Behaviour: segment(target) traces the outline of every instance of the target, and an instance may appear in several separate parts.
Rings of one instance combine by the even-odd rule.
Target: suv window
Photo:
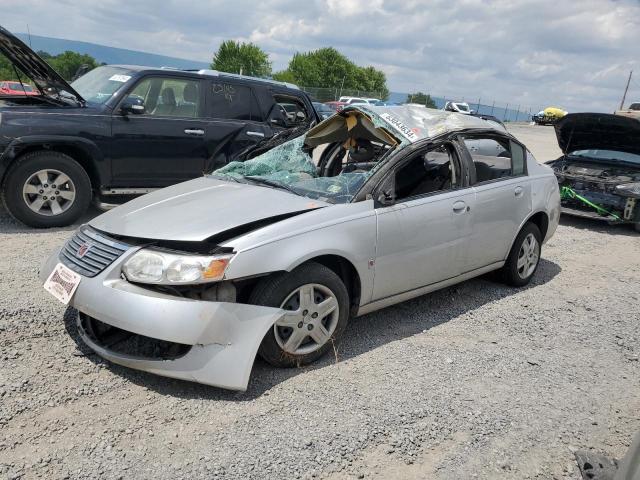
[[[458,186],[460,181],[460,165],[458,159],[451,145],[442,145],[427,151],[418,152],[395,172],[395,193],[396,201],[437,192],[449,190]]]
[[[476,183],[481,183],[491,181],[502,178],[525,174],[525,156],[523,148],[515,142],[500,138],[490,137],[470,137],[463,139],[465,145],[471,155],[476,171]]]
[[[200,82],[186,79],[152,77],[141,80],[129,94],[129,98],[133,97],[144,100],[145,110],[145,114],[149,115],[194,118],[201,116],[200,86]]]
[[[301,100],[294,97],[282,95],[274,95],[275,105],[269,116],[270,120],[276,120],[276,122],[288,127],[295,126],[308,122],[311,116],[303,102]]]
[[[262,121],[254,94],[249,86],[226,82],[213,82],[211,85],[211,99],[210,106],[211,116],[215,118],[237,120]]]

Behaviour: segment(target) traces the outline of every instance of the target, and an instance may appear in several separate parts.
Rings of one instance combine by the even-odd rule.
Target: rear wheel
[[[506,284],[518,287],[526,285],[530,282],[537,269],[540,258],[542,238],[539,228],[534,223],[526,223],[516,238],[506,262],[501,271],[502,277]]]
[[[5,206],[13,217],[29,226],[41,228],[65,226],[73,223],[84,213],[90,202],[92,193],[90,180],[84,169],[72,158],[62,153],[51,151],[39,151],[25,154],[12,167],[6,177],[2,194]]]
[[[258,352],[270,364],[281,367],[299,366],[313,362],[325,354],[341,336],[347,324],[349,312],[349,299],[347,290],[341,279],[329,268],[317,263],[307,263],[288,273],[278,274],[269,277],[257,285],[250,299],[250,303],[281,308],[287,312],[265,336]]]

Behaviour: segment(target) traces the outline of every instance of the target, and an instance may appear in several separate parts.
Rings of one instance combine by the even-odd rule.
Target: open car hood
[[[89,224],[96,229],[116,235],[146,239],[196,242],[233,231],[240,234],[300,213],[329,205],[328,203],[296,195],[280,189],[240,183],[222,181],[212,177],[203,177],[182,183],[142,196],[112,210],[92,220]]]
[[[85,100],[66,81],[29,47],[3,27],[0,27],[0,50],[8,59],[12,63],[29,77],[43,94],[66,97],[74,97],[78,102],[85,103]]]
[[[555,129],[558,143],[563,153],[568,154],[575,151],[597,149],[623,152],[640,155],[640,120],[611,114],[595,113],[573,113],[565,116],[555,124]]]

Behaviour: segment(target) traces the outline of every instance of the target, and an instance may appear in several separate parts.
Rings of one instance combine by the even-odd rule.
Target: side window
[[[138,83],[130,93],[129,98],[133,97],[144,101],[146,115],[163,116],[194,118],[201,116],[200,82],[184,79],[151,77],[153,78],[147,78]]]
[[[481,137],[475,137],[471,138],[463,138],[464,143],[471,156],[475,166],[476,174],[476,183],[481,183],[498,179],[512,176],[512,155],[510,141],[501,138]],[[523,152],[520,150],[520,164],[523,165]]]
[[[526,158],[524,149],[518,144],[512,141],[510,143],[512,163],[512,175],[515,176],[524,175],[526,171],[525,164]]]
[[[269,119],[275,123],[279,123],[283,126],[290,127],[299,125],[308,122],[311,116],[303,102],[297,98],[281,95],[274,95],[275,104],[269,115]]]
[[[418,152],[395,172],[395,197],[396,201],[447,190],[457,187],[460,183],[460,164],[453,148],[449,145],[442,145],[424,152]]]
[[[211,116],[215,118],[238,120],[261,121],[261,116],[255,98],[249,86],[221,81],[212,82],[210,95],[211,99],[210,106]]]

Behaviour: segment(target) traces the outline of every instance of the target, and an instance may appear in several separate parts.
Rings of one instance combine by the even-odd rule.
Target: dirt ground
[[[640,235],[627,227],[563,218],[555,236],[544,248],[537,278],[525,289],[512,289],[483,277],[352,320],[337,353],[308,368],[277,370],[257,360],[247,393],[238,393],[159,377],[107,364],[80,344],[73,330],[73,314],[42,290],[36,275],[43,259],[70,236],[74,228],[35,231],[21,226],[0,211],[0,478],[273,479],[445,479],[496,478],[579,479],[573,452],[587,448],[617,458],[623,456],[640,426]],[[541,161],[558,157],[552,127],[510,126]]]

